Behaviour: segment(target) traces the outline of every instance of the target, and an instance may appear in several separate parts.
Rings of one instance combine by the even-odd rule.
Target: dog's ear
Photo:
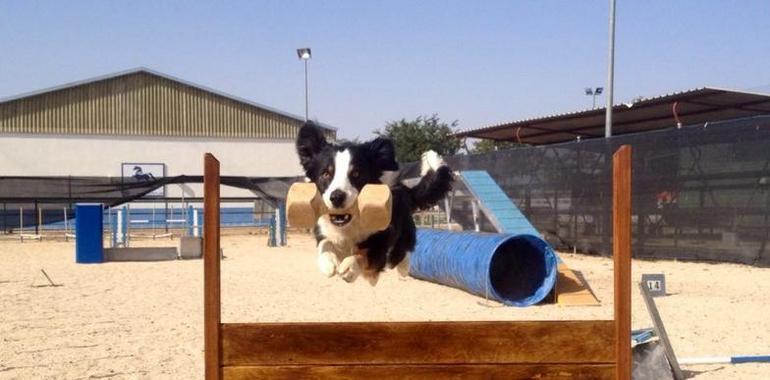
[[[314,156],[323,150],[328,144],[323,134],[322,129],[313,123],[308,121],[300,128],[296,142],[296,147],[300,160],[301,165],[305,171],[309,170]]]
[[[394,171],[398,170],[399,166],[395,158],[395,148],[393,143],[390,139],[379,137],[367,143],[366,142],[366,147],[369,159],[381,170],[386,171]]]

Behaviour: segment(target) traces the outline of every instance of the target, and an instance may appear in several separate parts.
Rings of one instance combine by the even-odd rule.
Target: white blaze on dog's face
[[[395,160],[395,151],[391,141],[380,137],[365,143],[355,143],[331,144],[327,142],[321,130],[311,125],[305,125],[300,129],[296,144],[300,162],[308,179],[316,184],[322,195],[322,200],[329,210],[328,214],[324,216],[334,228],[346,228],[355,216],[352,207],[355,203],[360,192],[365,185],[380,183],[384,173],[398,171],[398,165]]]
[[[323,192],[323,201],[330,210],[338,210],[340,211],[349,209],[355,202],[359,193],[357,188],[352,184],[349,176],[354,169],[352,166],[352,155],[350,149],[346,149],[336,152],[334,159],[334,169],[333,178],[327,189]]]

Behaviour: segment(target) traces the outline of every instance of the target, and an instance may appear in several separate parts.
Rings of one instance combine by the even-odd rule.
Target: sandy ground
[[[0,242],[0,371],[1,379],[60,378],[121,378],[184,379],[202,378],[203,363],[202,340],[202,261],[187,261],[75,265],[73,242]],[[223,322],[314,321],[367,321],[612,319],[612,264],[608,258],[563,254],[562,259],[585,276],[602,303],[600,307],[564,307],[549,305],[526,308],[511,308],[450,288],[413,279],[399,279],[395,272],[386,273],[375,288],[362,281],[350,285],[338,279],[325,279],[315,268],[314,249],[310,236],[290,236],[290,247],[266,248],[264,236],[224,236],[222,243],[227,258],[223,263]],[[656,299],[678,357],[770,353],[770,270],[727,264],[633,261],[634,279],[642,273],[666,273],[670,296]],[[770,379],[770,365],[747,364],[686,367],[687,374],[697,379]],[[633,328],[652,326],[642,300],[633,288]],[[60,287],[40,287],[47,283],[39,269],[44,269]],[[177,245],[177,241],[138,242],[142,245]]]

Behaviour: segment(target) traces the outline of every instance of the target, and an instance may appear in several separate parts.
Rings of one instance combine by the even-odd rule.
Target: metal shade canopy
[[[650,98],[634,99],[633,103],[613,105],[613,135],[641,132],[677,127],[677,116],[682,125],[687,125],[770,114],[770,94],[758,93],[716,88],[705,87]],[[583,140],[598,137],[604,137],[605,117],[605,107],[520,120],[456,133],[456,137],[463,138],[467,137],[519,142],[525,144],[538,145],[572,141],[579,137]]]

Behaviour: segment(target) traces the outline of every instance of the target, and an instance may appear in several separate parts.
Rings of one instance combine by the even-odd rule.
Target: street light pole
[[[612,114],[614,85],[614,59],[615,37],[615,6],[616,0],[609,0],[609,42],[608,73],[607,86],[608,90],[606,106],[605,125],[605,138],[608,138],[612,136]]]
[[[308,60],[310,60],[312,56],[310,48],[301,48],[297,50],[297,55],[300,60],[304,61],[305,97],[305,121],[309,121],[309,98],[308,91],[309,93],[308,78]]]
[[[308,86],[308,60],[304,60],[304,76],[305,80],[304,85],[305,83],[305,121],[309,121],[309,107]]]

